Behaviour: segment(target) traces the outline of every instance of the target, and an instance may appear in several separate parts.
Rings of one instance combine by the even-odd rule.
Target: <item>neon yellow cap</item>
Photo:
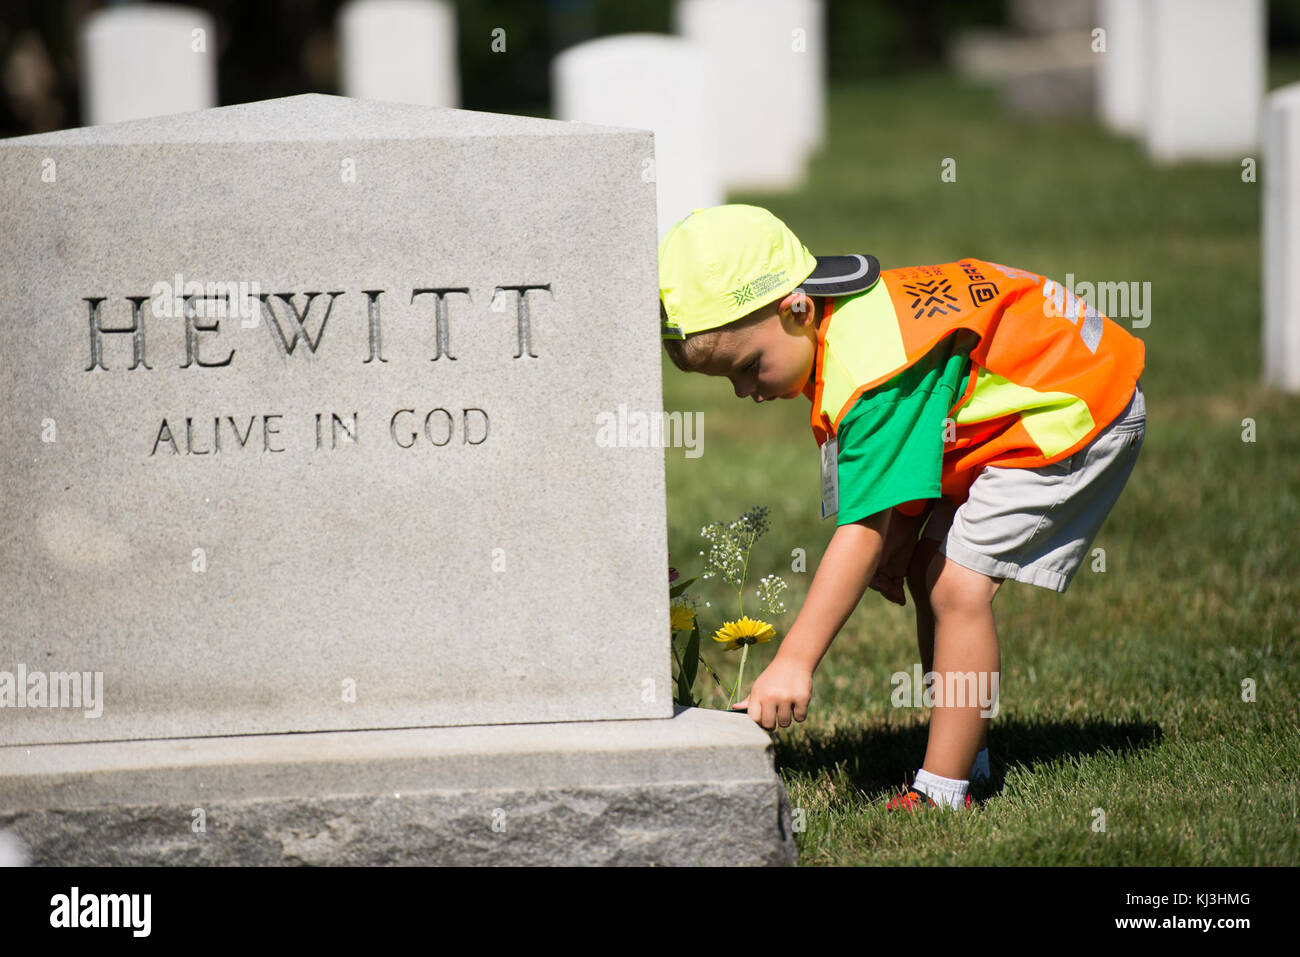
[[[658,249],[660,297],[667,319],[662,328],[662,338],[684,339],[688,335],[727,325],[795,290],[817,268],[817,259],[781,220],[762,207],[732,204],[694,210],[670,229]]]

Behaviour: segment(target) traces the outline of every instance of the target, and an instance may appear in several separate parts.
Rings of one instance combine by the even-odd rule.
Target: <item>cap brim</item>
[[[809,295],[834,296],[843,295],[867,290],[877,282],[880,276],[880,264],[874,256],[855,254],[838,256],[816,256],[817,265],[813,271],[799,286]]]

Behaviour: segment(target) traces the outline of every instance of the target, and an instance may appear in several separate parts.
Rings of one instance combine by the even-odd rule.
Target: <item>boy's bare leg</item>
[[[933,609],[930,603],[928,587],[926,580],[929,565],[938,551],[939,543],[932,539],[922,539],[917,545],[908,570],[907,581],[916,611],[918,649],[923,674],[933,672],[935,626]],[[987,746],[987,720],[976,753]]]
[[[926,577],[930,562],[938,551],[939,543],[932,539],[922,539],[917,544],[907,574],[908,587],[915,605],[918,649],[923,673],[933,671],[934,620]]]
[[[933,627],[930,642],[933,648],[933,666],[925,669],[935,671],[943,687],[936,690],[936,706],[932,709],[928,745],[922,769],[940,777],[967,780],[976,756],[984,745],[989,718],[980,716],[982,706],[978,699],[961,708],[939,697],[939,692],[953,687],[943,676],[975,672],[977,693],[993,689],[989,675],[1000,672],[1000,655],[991,604],[1002,579],[993,579],[951,561],[936,551],[929,563],[926,578],[929,596],[928,609]],[[925,656],[921,609],[918,601],[918,641]]]

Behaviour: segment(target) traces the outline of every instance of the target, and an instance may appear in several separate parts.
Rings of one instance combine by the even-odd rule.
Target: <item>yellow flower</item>
[[[672,632],[691,630],[694,625],[695,612],[691,605],[683,603],[673,603],[670,607],[670,627]]]
[[[731,650],[749,644],[763,643],[771,640],[776,636],[772,626],[764,621],[752,619],[746,616],[737,621],[725,623],[713,637],[714,640],[724,644],[724,650]]]

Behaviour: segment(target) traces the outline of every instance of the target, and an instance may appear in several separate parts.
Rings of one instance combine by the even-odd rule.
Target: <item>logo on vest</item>
[[[970,280],[968,290],[973,306],[977,307],[994,299],[998,293],[996,285],[987,278],[972,262],[962,261],[957,264]]]
[[[907,294],[913,297],[910,307],[914,310],[913,319],[926,318],[960,312],[957,297],[953,295],[951,281],[946,278],[938,278],[930,281],[922,281],[904,282],[902,288]]]

